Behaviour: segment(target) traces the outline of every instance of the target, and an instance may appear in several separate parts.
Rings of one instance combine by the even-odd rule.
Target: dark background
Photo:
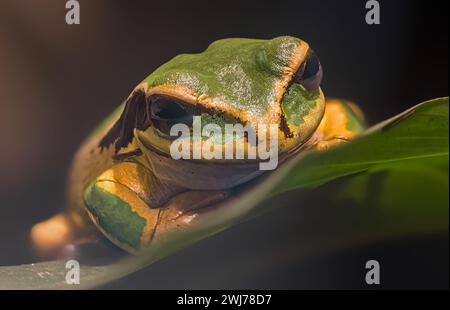
[[[53,214],[63,208],[66,171],[72,155],[83,138],[145,77],[157,67],[179,53],[203,51],[210,42],[220,38],[233,37],[270,38],[281,35],[297,36],[308,42],[320,56],[325,72],[323,90],[327,96],[344,97],[358,102],[365,112],[370,123],[378,122],[424,100],[448,95],[448,1],[381,1],[381,25],[370,26],[365,23],[365,1],[166,1],[81,1],[81,25],[65,25],[65,1],[37,0],[0,1],[0,264],[28,263],[33,260],[28,244],[28,229],[32,224]],[[387,270],[384,284],[386,288],[448,287],[448,235],[342,251],[323,256],[299,260],[295,251],[295,229],[304,215],[298,204],[326,204],[317,190],[307,200],[291,195],[282,200],[286,207],[234,228],[195,245],[136,274],[107,286],[112,288],[363,288],[364,263],[368,258],[381,257]]]

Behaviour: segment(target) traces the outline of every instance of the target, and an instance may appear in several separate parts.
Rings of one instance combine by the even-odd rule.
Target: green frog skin
[[[200,116],[208,122],[221,126],[225,123],[249,125],[255,128],[260,124],[267,125],[276,124],[278,129],[278,155],[280,164],[290,157],[305,150],[322,151],[352,139],[363,130],[363,116],[356,104],[336,99],[326,100],[320,87],[322,68],[317,56],[307,43],[295,37],[285,36],[267,40],[231,38],[213,42],[203,53],[179,55],[161,66],[138,84],[125,101],[86,138],[75,155],[68,180],[68,207],[61,213],[32,227],[31,238],[37,250],[44,253],[53,252],[64,245],[86,236],[100,234],[125,251],[136,254],[172,232],[186,230],[195,225],[204,212],[216,212],[214,206],[232,196],[241,186],[265,173],[258,169],[259,156],[254,160],[231,159],[217,159],[175,160],[170,155],[170,146],[174,139],[169,133],[172,124],[181,123],[192,126],[192,116]],[[221,148],[225,142],[217,142]],[[192,142],[193,149],[199,146]],[[225,143],[237,143],[233,140]]]

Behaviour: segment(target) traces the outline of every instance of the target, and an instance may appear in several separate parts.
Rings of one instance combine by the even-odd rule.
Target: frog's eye
[[[303,85],[308,91],[310,91],[318,89],[322,81],[323,73],[322,67],[319,59],[313,50],[310,50],[306,60],[300,67],[296,73],[293,78],[293,82]]]
[[[193,122],[193,118],[195,111],[193,106],[170,98],[161,97],[157,97],[152,100],[150,107],[150,115],[152,126],[153,126],[163,133],[169,135],[171,127],[176,124],[184,124],[191,128]]]

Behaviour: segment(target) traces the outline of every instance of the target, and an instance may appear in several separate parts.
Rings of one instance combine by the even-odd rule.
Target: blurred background
[[[282,35],[298,36],[308,42],[319,55],[324,69],[323,91],[327,96],[342,97],[358,102],[366,113],[369,123],[373,124],[427,99],[448,95],[448,1],[380,0],[382,24],[369,26],[365,22],[365,1],[301,1],[128,1],[80,0],[82,24],[69,26],[65,22],[65,0],[2,0],[0,7],[0,265],[9,265],[33,262],[28,242],[28,231],[32,224],[48,217],[64,207],[65,178],[72,155],[85,136],[126,97],[135,86],[158,66],[180,53],[195,53],[204,50],[213,40],[229,37],[271,38]],[[448,288],[448,235],[373,245],[369,247],[335,251],[326,255],[302,259],[294,245],[301,241],[297,227],[308,224],[307,212],[298,205],[327,206],[323,192],[331,189],[326,187],[311,193],[310,197],[299,199],[295,194],[284,197],[281,201],[286,207],[265,215],[206,240],[135,274],[109,285],[104,288],[364,288],[364,264],[369,258],[380,257],[385,269],[384,288]]]

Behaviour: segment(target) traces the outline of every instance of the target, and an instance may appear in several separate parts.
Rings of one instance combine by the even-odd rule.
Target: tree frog
[[[350,102],[334,99],[326,101],[320,87],[323,71],[318,57],[305,41],[291,36],[283,36],[269,40],[234,38],[215,41],[203,52],[196,54],[182,54],[162,65],[136,86],[126,100],[88,136],[74,156],[68,183],[68,207],[64,212],[34,226],[31,233],[32,240],[38,249],[49,251],[83,236],[98,232],[120,248],[131,253],[138,253],[172,232],[189,229],[206,212],[215,212],[215,206],[229,198],[243,185],[265,173],[258,168],[259,157],[251,160],[242,159],[173,159],[170,148],[174,140],[170,130],[174,124],[183,124],[192,129],[194,116],[200,116],[209,123],[220,125],[237,123],[255,128],[259,125],[276,125],[278,154],[280,163],[301,151],[310,150],[322,151],[354,138],[363,128],[363,116],[358,107]],[[216,139],[214,143],[219,147],[230,143],[237,150],[236,139]],[[190,142],[194,150],[200,143],[192,139]],[[244,146],[244,152],[250,148],[247,142]],[[261,138],[261,132],[255,131],[255,135]]]

